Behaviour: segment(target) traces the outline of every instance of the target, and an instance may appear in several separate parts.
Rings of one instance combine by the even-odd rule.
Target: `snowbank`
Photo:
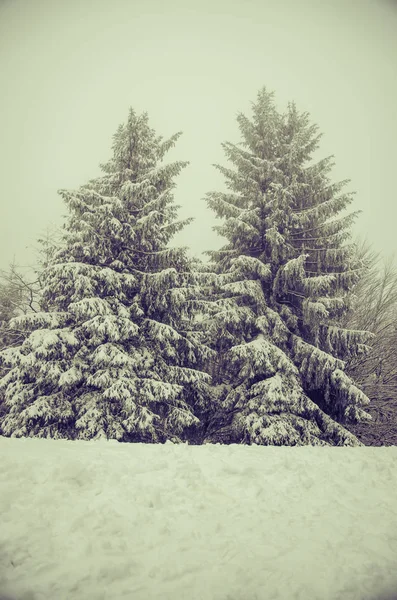
[[[397,448],[293,448],[289,447],[156,445],[58,441],[34,439],[0,439],[0,597],[16,600],[100,600],[105,598],[143,600],[370,600],[397,598],[397,536],[396,471]]]

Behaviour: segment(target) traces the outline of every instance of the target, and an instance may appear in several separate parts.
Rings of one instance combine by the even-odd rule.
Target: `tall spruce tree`
[[[42,311],[14,319],[14,325],[31,332],[23,344],[3,351],[0,358],[9,371],[0,381],[7,411],[1,422],[1,434],[8,436],[29,436],[76,439],[111,438],[128,442],[163,442],[168,439],[179,441],[191,436],[200,424],[197,415],[208,400],[208,375],[199,368],[211,351],[200,342],[200,332],[195,330],[190,308],[193,304],[195,276],[184,248],[170,247],[172,238],[188,221],[177,221],[177,207],[173,200],[174,179],[185,166],[186,162],[163,163],[164,154],[174,145],[180,133],[165,141],[149,127],[147,113],[139,116],[131,109],[126,124],[119,126],[114,138],[112,159],[101,167],[104,174],[76,191],[59,191],[71,213],[64,227],[64,239],[60,248],[51,254],[43,274]]]
[[[214,348],[219,352],[218,405],[207,432],[207,441],[239,442],[281,445],[359,445],[359,441],[340,424],[371,418],[363,408],[369,401],[344,371],[344,360],[367,351],[368,332],[342,329],[338,324],[341,315],[348,309],[351,287],[357,280],[361,265],[354,261],[353,245],[347,243],[351,224],[357,213],[339,216],[352,200],[351,194],[341,192],[346,182],[332,184],[328,175],[333,165],[332,157],[314,163],[311,157],[321,138],[307,113],[299,113],[292,102],[284,114],[276,110],[273,94],[264,89],[259,92],[251,120],[242,114],[237,117],[243,140],[241,144],[224,143],[223,148],[234,169],[215,165],[225,177],[229,192],[212,192],[207,195],[208,204],[224,222],[215,229],[229,241],[221,250],[209,252],[220,280],[219,294],[208,329]]]

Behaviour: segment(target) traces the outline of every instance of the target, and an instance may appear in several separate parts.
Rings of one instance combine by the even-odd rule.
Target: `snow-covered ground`
[[[97,600],[106,599],[157,600],[372,600],[397,598],[397,448],[342,448],[215,446],[120,444],[116,442],[76,442],[33,439],[0,439],[0,598],[20,600]]]

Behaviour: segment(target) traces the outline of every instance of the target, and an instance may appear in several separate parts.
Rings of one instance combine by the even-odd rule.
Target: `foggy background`
[[[223,188],[223,178],[210,164],[225,161],[220,144],[224,141],[240,142],[235,115],[241,111],[250,116],[250,106],[263,84],[275,91],[277,107],[283,111],[287,102],[294,99],[299,110],[309,112],[324,134],[318,157],[335,154],[334,180],[352,179],[348,189],[357,191],[352,209],[364,210],[353,231],[373,242],[376,249],[390,255],[396,249],[395,232],[397,194],[395,188],[397,125],[396,111],[397,5],[390,0],[337,0],[330,2],[315,0],[239,0],[167,1],[157,0],[0,0],[0,228],[0,268],[6,268],[14,257],[18,265],[34,263],[36,240],[50,224],[61,225],[66,209],[56,191],[61,188],[75,189],[100,173],[99,165],[111,156],[112,136],[120,123],[126,120],[129,107],[149,113],[149,123],[164,138],[182,129],[184,134],[166,160],[189,160],[191,164],[178,179],[175,199],[181,207],[180,217],[194,216],[196,220],[175,238],[175,244],[189,246],[194,256],[224,243],[210,228],[217,222],[202,198],[208,190]]]

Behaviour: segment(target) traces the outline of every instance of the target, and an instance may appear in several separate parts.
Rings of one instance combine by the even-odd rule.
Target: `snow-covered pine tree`
[[[43,275],[42,311],[14,319],[14,325],[31,332],[21,346],[3,351],[0,356],[9,371],[0,381],[7,409],[1,423],[1,433],[6,436],[27,436],[75,439],[111,438],[128,442],[163,442],[169,439],[180,442],[201,426],[195,413],[202,411],[208,398],[208,375],[199,369],[211,351],[201,343],[190,309],[194,302],[195,276],[185,250],[169,247],[171,239],[187,222],[177,220],[177,210],[173,198],[174,179],[187,164],[183,162],[163,163],[163,157],[178,139],[179,133],[166,142],[149,127],[147,113],[138,116],[131,108],[126,124],[120,126],[114,136],[113,155],[109,162],[101,166],[104,175],[75,191],[60,191],[70,213],[64,228],[64,239],[61,247],[52,254]]]
[[[218,382],[219,402],[207,434],[207,441],[238,442],[279,445],[311,444],[354,445],[361,443],[340,424],[370,418],[362,407],[370,402],[344,371],[344,359],[367,351],[368,332],[347,330],[338,326],[338,320],[348,306],[351,287],[357,279],[360,265],[354,263],[352,245],[347,243],[351,223],[356,215],[338,216],[351,202],[351,194],[341,192],[346,182],[332,184],[329,177],[332,166],[332,157],[315,163],[311,158],[320,138],[307,113],[299,113],[292,102],[284,114],[276,110],[273,94],[264,89],[259,92],[251,120],[242,114],[237,117],[243,141],[238,145],[227,143],[222,145],[234,169],[216,165],[226,179],[228,192],[212,192],[207,195],[208,204],[224,222],[216,228],[229,242],[218,251],[210,252],[215,268],[220,275],[221,289],[208,329],[219,356],[221,372]]]

